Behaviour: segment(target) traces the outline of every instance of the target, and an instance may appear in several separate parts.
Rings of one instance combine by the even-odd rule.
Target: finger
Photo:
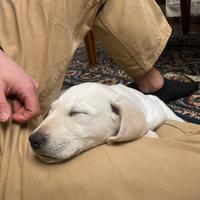
[[[13,112],[12,119],[15,121],[22,123],[32,119],[37,116],[41,113],[40,108],[37,92],[34,90],[30,91],[29,89],[25,94],[20,95],[19,100],[15,100],[13,106]]]
[[[36,89],[37,91],[39,88],[39,86],[38,82],[37,82],[33,79],[31,79],[33,82]]]
[[[38,113],[34,113],[34,114],[25,110],[23,106],[18,110],[18,111],[17,113],[13,113],[12,117],[13,121],[19,122],[20,123],[24,123],[32,119],[40,114],[40,112]]]
[[[23,107],[22,102],[21,104],[20,100],[16,99],[12,99],[11,104],[12,109],[12,113],[16,113],[19,112],[20,108]]]
[[[8,121],[11,115],[11,108],[9,104],[5,95],[5,92],[3,88],[0,88],[0,122],[4,122]]]

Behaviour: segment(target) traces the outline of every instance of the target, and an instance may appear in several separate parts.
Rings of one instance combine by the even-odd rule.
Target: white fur
[[[47,117],[33,133],[39,132],[45,135],[48,140],[42,149],[37,151],[36,153],[44,162],[58,162],[69,158],[81,152],[106,142],[110,143],[124,141],[133,140],[143,136],[146,134],[150,137],[158,137],[153,131],[167,119],[171,119],[181,121],[163,102],[156,97],[151,95],[145,95],[138,91],[122,85],[107,86],[102,84],[94,83],[85,83],[70,88],[65,92],[52,104],[51,109]]]

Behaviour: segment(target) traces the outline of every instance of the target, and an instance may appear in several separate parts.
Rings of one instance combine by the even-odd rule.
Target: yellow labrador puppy
[[[145,95],[138,91],[122,85],[115,85],[111,86],[95,83],[84,83],[73,87],[72,87],[62,94],[52,105],[49,113],[45,120],[41,124],[32,134],[29,139],[33,149],[40,159],[49,163],[57,162],[65,160],[95,146],[105,143],[111,143],[135,140],[146,135],[150,137],[159,137],[152,131],[162,124],[167,119],[181,121],[183,120],[178,117],[157,97],[150,95]]]

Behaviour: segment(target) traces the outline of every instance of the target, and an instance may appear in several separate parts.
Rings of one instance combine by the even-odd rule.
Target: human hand
[[[40,109],[37,91],[38,89],[38,84],[27,74],[20,68],[18,64],[13,61],[12,59],[7,56],[0,50],[0,122],[5,122],[11,119],[17,122],[22,123],[32,119],[40,114]],[[8,101],[9,97],[12,100],[10,105]]]

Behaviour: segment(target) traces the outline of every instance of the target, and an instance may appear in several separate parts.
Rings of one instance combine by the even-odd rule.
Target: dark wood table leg
[[[191,4],[191,0],[180,0],[181,4],[181,16],[182,26],[182,30],[184,34],[188,34],[188,33],[190,29],[190,12]]]
[[[89,60],[90,65],[96,65],[97,63],[97,59],[98,61],[97,56],[96,45],[94,35],[92,32],[93,31],[89,31],[85,37],[84,41],[85,43],[86,48]]]

